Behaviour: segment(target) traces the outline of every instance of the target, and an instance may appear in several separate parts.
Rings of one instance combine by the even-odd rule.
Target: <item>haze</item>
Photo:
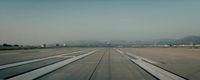
[[[35,44],[52,43],[77,40],[147,40],[165,38],[179,38],[191,35],[200,35],[200,9],[200,1],[196,0],[178,0],[180,1],[170,0],[165,1],[163,0],[154,0],[150,1],[146,0],[131,1],[117,0],[119,1],[109,0],[111,1],[103,0],[96,1],[90,0],[85,1],[79,0],[61,0],[53,0],[55,1],[46,0],[40,1],[42,0],[0,0],[0,44],[5,43],[30,44],[35,45]]]

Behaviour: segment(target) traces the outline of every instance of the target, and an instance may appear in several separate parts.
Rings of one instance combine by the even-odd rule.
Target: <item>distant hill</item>
[[[138,45],[164,45],[168,44],[171,45],[169,44],[174,45],[189,45],[193,44],[191,45],[196,44],[200,44],[200,36],[188,36],[183,38],[177,39],[162,39],[150,40],[140,41],[142,40],[138,41],[130,41],[126,43],[122,43],[125,44],[132,44],[135,45],[133,44]],[[125,42],[127,41],[122,41]]]
[[[177,40],[176,39],[176,43],[181,44],[200,44],[200,36],[187,36],[189,37],[185,37],[181,39]]]
[[[152,45],[153,44],[157,45],[172,44],[178,44],[176,45],[183,44],[187,45],[192,44],[200,44],[200,36],[189,36],[179,39],[160,39],[148,41],[140,41],[139,45],[140,43],[141,45],[144,44],[148,44]],[[134,42],[137,44],[138,44],[138,42]]]
[[[119,40],[103,41],[93,40],[77,41],[69,41],[65,42],[66,45],[71,46],[94,46],[98,47],[99,45],[99,47],[106,46],[124,46],[139,45],[167,45],[165,44],[170,45],[187,45],[196,44],[200,44],[200,36],[188,36],[183,38],[177,39],[164,39],[148,40],[139,40],[135,41]]]

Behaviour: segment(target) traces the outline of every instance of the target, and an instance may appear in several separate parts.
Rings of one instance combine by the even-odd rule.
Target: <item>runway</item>
[[[148,57],[143,55],[148,55],[151,53],[140,52],[140,50],[134,50],[133,48],[60,48],[56,49],[43,49],[29,50],[9,51],[5,52],[5,51],[0,52],[0,58],[4,58],[5,60],[1,59],[0,72],[0,79],[7,80],[189,80],[187,79],[193,80],[197,80],[200,78],[190,78],[186,76],[181,74],[177,71],[173,71],[173,69],[167,65],[162,64],[160,61],[155,59],[150,56]],[[13,59],[9,57],[14,57]],[[199,68],[195,68],[196,70]],[[141,50],[144,51],[146,50]],[[136,52],[137,51],[137,55]]]

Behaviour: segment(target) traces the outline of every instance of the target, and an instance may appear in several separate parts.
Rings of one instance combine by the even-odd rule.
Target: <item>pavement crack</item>
[[[102,60],[106,52],[107,51],[105,51],[98,62],[91,74],[88,80],[91,80],[94,74],[97,70],[98,66]]]

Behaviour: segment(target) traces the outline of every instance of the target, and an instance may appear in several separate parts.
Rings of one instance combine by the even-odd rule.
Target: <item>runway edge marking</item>
[[[189,80],[185,78],[184,78],[180,76],[165,70],[156,66],[152,64],[149,64],[152,63],[156,63],[153,61],[139,56],[137,56],[128,52],[126,54],[130,56],[136,57],[138,59],[133,59],[127,56],[128,58],[142,68],[157,78],[161,80]],[[118,49],[114,49],[118,51],[117,52],[121,53],[125,53],[121,51]],[[146,62],[144,61],[149,61],[147,62]],[[150,62],[151,63],[147,63],[149,62]]]
[[[94,50],[92,51],[82,55],[80,55],[76,57],[75,57],[62,61],[56,63],[45,67],[34,70],[30,72],[25,73],[11,78],[5,80],[32,80],[48,73],[64,66],[75,61],[87,56],[92,54],[96,52],[98,50]]]

